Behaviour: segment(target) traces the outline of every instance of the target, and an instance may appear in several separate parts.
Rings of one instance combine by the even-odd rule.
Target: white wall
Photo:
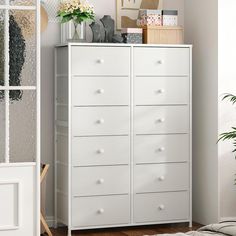
[[[51,166],[48,177],[47,188],[47,202],[46,207],[47,211],[46,213],[49,218],[49,220],[53,219],[53,213],[54,215],[53,207],[54,209],[53,193],[54,189],[53,184],[53,108],[53,70],[54,72],[53,63],[53,51],[54,45],[59,43],[60,41],[59,25],[56,23],[49,23],[47,30],[42,34],[41,48],[42,56],[41,62],[42,70],[42,136],[42,159],[45,163],[49,163]],[[105,15],[111,15],[115,20],[116,12],[116,0],[88,0],[93,4],[95,8],[96,14],[98,19]],[[180,14],[179,18],[179,22],[182,26],[184,23],[184,0],[164,0],[164,9],[178,9]],[[46,1],[46,4],[50,4],[50,1]]]
[[[218,220],[227,220],[231,218],[236,218],[236,187],[234,184],[236,169],[236,162],[232,153],[232,142],[221,142],[217,145],[217,140],[220,133],[227,131],[232,127],[236,125],[235,119],[236,115],[235,107],[226,101],[222,102],[222,94],[227,93],[232,93],[236,94],[236,78],[235,61],[236,49],[235,45],[236,39],[236,31],[234,19],[234,10],[236,6],[235,0],[210,0],[206,1],[202,0],[187,0],[185,3],[185,30],[186,42],[194,44],[193,51],[193,165],[194,169],[193,176],[193,219],[198,222],[204,224],[216,222]]]
[[[41,120],[42,124],[41,133],[41,156],[42,162],[50,164],[50,169],[47,178],[47,196],[46,213],[53,221],[54,209],[53,211],[54,201],[53,195],[54,187],[53,181],[54,183],[53,175],[54,177],[53,168],[53,149],[54,145],[53,140],[54,127],[53,120],[54,120],[53,113],[54,108],[53,104],[54,88],[54,60],[53,56],[54,50],[54,45],[59,43],[59,37],[60,39],[59,30],[59,25],[51,22],[48,26],[47,31],[42,35],[41,44],[41,94]]]
[[[218,152],[217,148],[218,124],[218,37],[218,8],[216,0],[185,0],[185,38],[187,43],[193,44],[193,220],[203,224],[213,223],[218,221],[218,190]]]
[[[194,141],[193,152],[194,177],[193,181],[194,187],[193,192],[194,220],[203,223],[217,222],[219,213],[222,218],[229,217],[234,217],[236,214],[236,188],[233,184],[236,165],[234,158],[231,152],[231,143],[219,143],[220,189],[218,187],[218,164],[217,160],[218,152],[216,143],[218,134],[234,124],[235,110],[231,105],[226,102],[219,101],[219,132],[218,129],[218,95],[227,92],[236,93],[236,70],[234,70],[234,60],[229,59],[231,55],[236,55],[236,49],[231,46],[235,45],[236,37],[236,29],[233,21],[235,5],[235,0],[219,0],[219,50],[218,47],[218,8],[216,0],[210,0],[206,1],[202,0],[164,0],[164,5],[165,9],[179,9],[180,16],[179,21],[181,25],[185,25],[185,34],[186,42],[194,44],[193,51],[193,125]],[[60,26],[56,23],[49,23],[47,30],[42,35],[42,128],[42,160],[47,163],[51,164],[47,185],[47,213],[49,219],[53,219],[53,208],[54,204],[53,197],[53,51],[54,45],[59,43],[60,39]],[[99,19],[105,14],[110,14],[115,20],[116,10],[116,4],[115,0],[90,0],[94,5]],[[217,60],[219,52],[219,90],[218,85]],[[220,204],[218,204],[219,196],[221,196]],[[199,11],[201,14],[201,20],[199,20]]]
[[[235,62],[236,48],[235,44],[236,40],[236,32],[234,16],[234,9],[236,8],[236,4],[235,0],[219,0],[219,92],[219,133],[221,133],[229,130],[232,126],[236,127],[236,106],[232,106],[229,102],[226,101],[222,102],[221,99],[224,93],[232,93],[236,95],[236,77]],[[223,219],[231,217],[236,217],[236,185],[235,187],[234,182],[236,171],[236,161],[231,151],[233,150],[232,142],[219,142],[219,153],[220,187],[220,204],[221,218]]]

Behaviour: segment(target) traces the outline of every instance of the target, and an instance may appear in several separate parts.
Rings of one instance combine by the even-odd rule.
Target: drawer
[[[190,63],[189,58],[190,58],[189,53],[189,48],[157,48],[151,47],[149,48],[144,47],[140,48],[134,48],[134,74],[138,76],[151,76],[155,75],[160,76],[185,76],[189,75],[189,67]]]
[[[130,140],[129,136],[111,136],[107,137],[88,137],[72,138],[72,164],[75,166],[81,166],[102,165],[110,165],[129,164],[130,160]]]
[[[80,106],[93,105],[130,105],[130,81],[129,77],[73,77],[72,82],[72,104],[75,106],[82,105]]]
[[[174,191],[187,190],[189,187],[189,163],[169,163],[167,164],[154,164],[140,165],[136,165],[134,171],[134,189],[135,193],[155,192],[170,191]]]
[[[184,162],[189,161],[189,154],[190,156],[189,147],[189,135],[185,134],[180,135],[145,135],[135,136],[134,141],[134,157],[135,163],[141,164],[144,163],[155,163],[176,162]]]
[[[119,195],[115,196],[99,196],[93,197],[73,198],[72,203],[72,223],[73,227],[101,226],[109,225],[113,225],[118,224],[116,225],[126,224],[130,223],[130,199],[129,195]]]
[[[189,202],[189,192],[174,192],[170,193],[166,193],[161,193],[139,194],[135,195],[134,200],[134,220],[136,223],[149,222],[155,222],[183,220],[189,220],[190,215]]]
[[[134,92],[135,96],[135,105],[146,105],[179,104],[189,104],[189,77],[136,77],[134,82],[135,88]]]
[[[130,48],[126,47],[87,47],[83,47],[73,46],[71,52],[71,59],[72,65],[71,66],[72,76],[77,75],[81,76],[86,75],[94,76],[105,75],[126,76],[130,75]]]
[[[130,184],[129,186],[130,178],[130,170],[129,166],[104,166],[100,167],[74,167],[72,170],[72,196],[84,196],[97,195],[120,194],[128,194],[130,190],[129,191]]]
[[[74,107],[72,114],[72,134],[75,136],[98,135],[125,135],[129,134],[130,111],[129,107]]]
[[[178,133],[189,133],[189,107],[187,106],[136,106],[135,110],[134,129],[136,134],[157,134]]]

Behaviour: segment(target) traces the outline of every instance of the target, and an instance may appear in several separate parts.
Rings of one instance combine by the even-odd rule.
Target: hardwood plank
[[[188,224],[184,224],[180,223],[182,224],[175,224],[155,225],[149,226],[131,227],[121,228],[105,229],[87,230],[73,231],[72,235],[75,236],[138,236],[151,235],[169,233],[185,232],[193,230],[195,230],[201,227],[203,225],[197,224],[193,224],[193,227],[191,228],[188,227]],[[64,226],[64,228],[52,229],[52,232],[54,236],[67,236],[67,230]]]

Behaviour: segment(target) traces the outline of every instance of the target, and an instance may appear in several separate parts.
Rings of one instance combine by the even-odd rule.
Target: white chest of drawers
[[[96,44],[70,44],[56,47],[55,62],[55,159],[56,175],[55,188],[56,204],[55,208],[56,222],[68,225],[68,235],[73,230],[80,229],[127,226],[176,222],[191,222],[191,162],[191,46],[186,45],[176,46],[164,46]]]

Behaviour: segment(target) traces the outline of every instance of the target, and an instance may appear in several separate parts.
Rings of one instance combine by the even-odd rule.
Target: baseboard
[[[236,221],[236,217],[221,217],[220,220],[220,222],[227,221]]]
[[[54,216],[46,216],[46,221],[49,227],[54,227],[54,223],[55,221]]]
[[[54,216],[46,216],[46,218],[45,219],[49,227],[49,228],[53,228],[55,225],[55,220]],[[65,226],[61,223],[58,223],[57,227],[58,225],[58,227],[63,226]]]
[[[55,221],[54,216],[46,216],[46,221],[49,227],[54,227],[54,225]],[[227,221],[236,221],[236,217],[221,217],[220,220],[220,222]]]

